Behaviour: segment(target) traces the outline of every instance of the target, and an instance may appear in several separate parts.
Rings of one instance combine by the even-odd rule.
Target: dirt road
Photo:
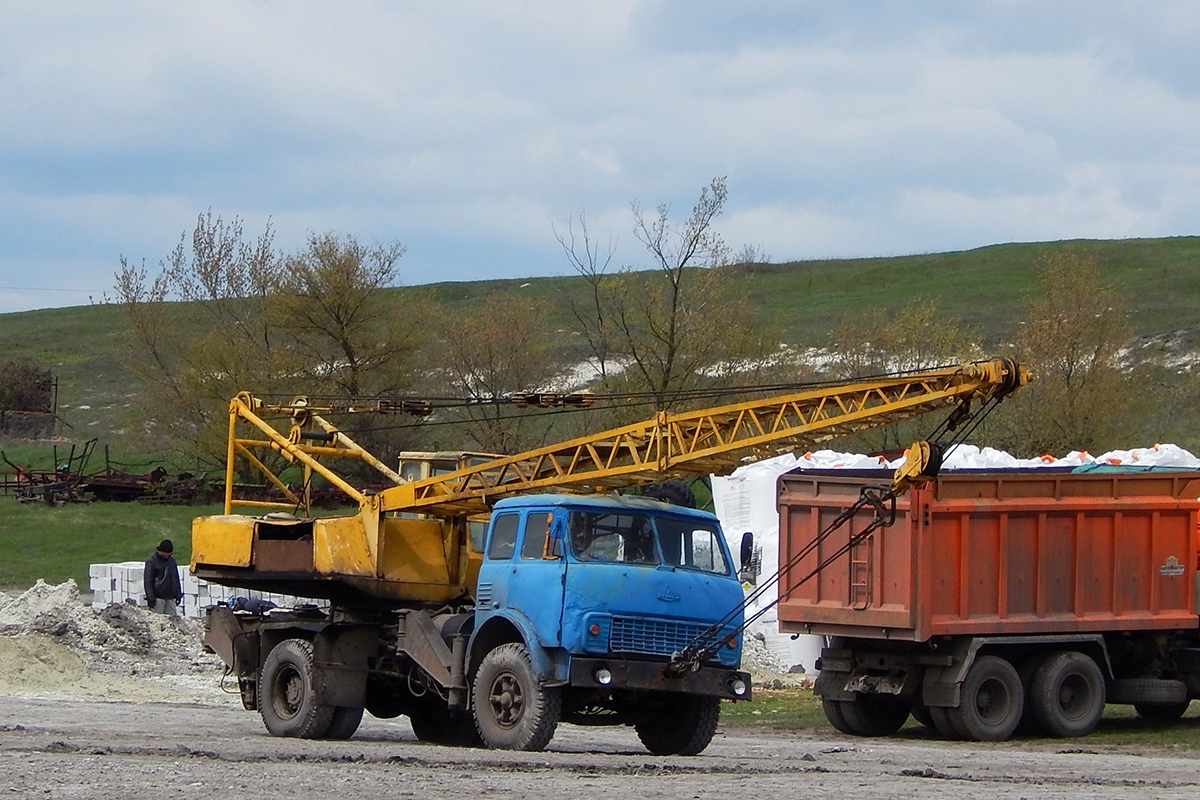
[[[0,789],[9,796],[92,797],[141,796],[195,798],[521,797],[556,798],[785,798],[808,797],[869,798],[1194,798],[1200,795],[1200,756],[1194,753],[1149,753],[1040,748],[1018,742],[984,747],[920,737],[879,740],[846,739],[835,734],[784,736],[723,730],[705,753],[692,759],[647,756],[631,731],[562,726],[547,752],[534,754],[454,749],[419,743],[405,723],[367,719],[352,741],[332,742],[276,739],[267,736],[257,716],[228,704],[110,701],[65,697],[28,697],[0,696]]]

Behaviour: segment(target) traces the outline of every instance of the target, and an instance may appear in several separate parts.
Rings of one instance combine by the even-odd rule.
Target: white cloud
[[[335,230],[369,240],[402,240],[413,281],[555,274],[568,270],[550,226],[586,210],[593,234],[618,240],[621,263],[640,263],[628,205],[669,203],[682,217],[712,176],[728,175],[731,195],[721,228],[728,242],[759,244],[776,260],[958,249],[1010,240],[1195,234],[1200,156],[1194,133],[1200,123],[1200,6],[1186,2],[927,2],[729,4],[718,0],[536,1],[419,3],[217,2],[187,5],[128,0],[97,5],[47,1],[7,8],[0,47],[0,311],[79,302],[79,288],[108,287],[119,254],[155,263],[204,210],[244,218],[252,231],[272,217],[281,247],[297,248],[309,231]]]

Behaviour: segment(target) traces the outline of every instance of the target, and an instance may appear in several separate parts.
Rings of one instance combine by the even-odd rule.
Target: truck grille
[[[612,617],[609,645],[611,652],[630,653],[668,656],[693,643],[707,628],[704,624],[639,618]]]

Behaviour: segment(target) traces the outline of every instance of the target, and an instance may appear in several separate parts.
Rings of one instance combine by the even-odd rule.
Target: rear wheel
[[[1064,651],[1050,657],[1035,671],[1030,692],[1035,718],[1041,729],[1049,735],[1059,737],[1074,737],[1087,735],[1095,728],[1100,719],[1105,703],[1105,686],[1102,673],[1094,660],[1080,652]]]
[[[276,736],[314,739],[323,737],[329,729],[335,710],[333,706],[317,702],[313,686],[313,648],[310,641],[295,638],[285,640],[272,649],[267,657],[261,672],[257,694],[259,710],[265,725],[271,734]]]
[[[1023,689],[1016,669],[1005,659],[995,656],[982,656],[972,664],[962,685],[960,707],[949,709],[947,715],[963,739],[982,741],[1001,741],[1011,737],[1020,721],[1023,707]]]
[[[1135,678],[1131,679],[1116,679],[1106,686],[1106,700],[1113,703],[1128,704],[1152,704],[1173,705],[1189,701],[1187,685],[1180,680],[1148,678]]]
[[[962,738],[950,715],[951,709],[944,707],[929,707],[930,717],[933,723],[934,728],[945,738],[955,740]]]
[[[635,724],[635,730],[640,740],[649,752],[656,755],[678,755],[691,756],[699,754],[709,745],[718,726],[720,710],[720,698],[684,695],[669,701],[652,718]]]
[[[853,731],[846,721],[842,711],[842,701],[826,698],[822,698],[822,707],[828,721],[838,731],[849,735],[853,735]]]
[[[323,737],[332,740],[346,740],[352,737],[361,723],[364,711],[363,707],[335,707],[330,724]]]
[[[439,699],[426,698],[415,701],[409,712],[409,720],[415,734],[420,741],[450,746],[461,747],[477,746],[482,743],[474,720],[469,713],[451,714],[447,705]]]
[[[553,736],[561,716],[562,698],[559,689],[539,686],[527,648],[522,643],[508,643],[497,647],[484,656],[476,673],[472,697],[478,731],[486,745],[494,749],[537,751],[544,749]]]
[[[917,703],[912,706],[911,715],[921,726],[928,728],[936,728],[930,708],[920,703]]]
[[[1044,733],[1034,713],[1035,704],[1032,700],[1031,696],[1033,677],[1037,670],[1045,661],[1048,656],[1044,653],[1036,653],[1026,657],[1018,663],[1017,668],[1023,689],[1023,709],[1022,716],[1017,729],[1018,733],[1029,735],[1040,735]]]

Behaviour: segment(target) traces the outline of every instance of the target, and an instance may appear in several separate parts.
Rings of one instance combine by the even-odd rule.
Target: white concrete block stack
[[[145,595],[143,585],[144,562],[126,562],[103,564],[92,564],[89,568],[89,587],[93,594],[92,607],[98,611],[111,604],[131,601],[140,606],[145,606]],[[181,606],[181,613],[188,617],[203,617],[206,607],[220,603],[233,596],[239,596],[270,601],[282,608],[308,603],[326,607],[327,602],[288,595],[222,586],[195,578],[186,567],[180,567],[179,572],[184,596]]]

